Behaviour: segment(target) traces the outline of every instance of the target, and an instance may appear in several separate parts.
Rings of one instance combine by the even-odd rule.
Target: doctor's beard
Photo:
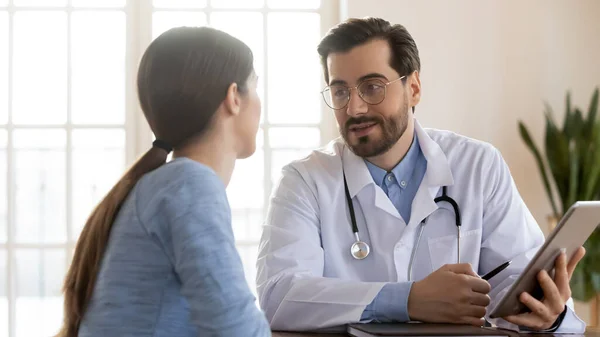
[[[395,145],[407,129],[408,121],[408,101],[404,99],[405,104],[401,107],[399,112],[386,118],[379,115],[359,117],[355,118],[351,116],[346,122],[344,128],[340,132],[346,143],[354,154],[360,157],[367,158],[382,155]],[[371,134],[355,139],[354,143],[350,142],[349,135],[349,129],[353,124],[372,122],[377,124],[381,130],[381,134]]]

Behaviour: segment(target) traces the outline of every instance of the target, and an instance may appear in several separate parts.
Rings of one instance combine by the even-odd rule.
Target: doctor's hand
[[[408,312],[410,320],[435,323],[458,323],[483,326],[487,305],[491,302],[488,294],[491,289],[490,284],[478,276],[472,269],[470,264],[447,264],[420,281],[413,283],[408,300]]]
[[[554,281],[544,269],[538,273],[538,281],[543,291],[543,300],[537,300],[530,294],[526,292],[521,293],[519,299],[524,304],[531,310],[531,312],[504,317],[505,320],[514,324],[536,330],[543,330],[551,328],[565,308],[565,304],[571,296],[571,291],[569,283],[574,270],[578,262],[582,259],[585,254],[585,249],[581,246],[575,253],[568,264],[566,255],[563,251],[557,259],[555,263]]]

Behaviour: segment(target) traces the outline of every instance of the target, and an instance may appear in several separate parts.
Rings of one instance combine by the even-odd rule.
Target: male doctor
[[[485,318],[499,326],[524,331],[553,331],[557,333],[582,333],[586,325],[573,313],[569,282],[574,267],[584,254],[582,247],[570,262],[562,254],[557,260],[555,278],[542,271],[538,276],[545,297],[541,302],[525,292],[519,298],[532,312],[493,320],[486,316],[543,243],[543,234],[521,198],[501,154],[491,145],[446,131],[424,129],[414,118],[414,109],[421,97],[420,62],[415,42],[403,26],[390,24],[381,18],[349,19],[331,30],[318,46],[327,84],[322,97],[334,111],[342,137],[304,159],[287,164],[272,196],[259,251],[257,281],[259,301],[273,328],[279,330],[310,330],[360,322],[415,321],[461,323],[482,326]],[[488,272],[507,261],[512,261],[511,266],[487,282],[478,276]],[[435,200],[443,194],[445,188],[447,197],[455,201],[462,222],[459,228],[452,202]],[[362,243],[351,252],[351,248],[359,239]]]

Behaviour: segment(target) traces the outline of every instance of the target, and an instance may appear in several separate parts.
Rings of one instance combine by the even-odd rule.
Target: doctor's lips
[[[347,123],[347,131],[352,133],[359,137],[366,135],[378,124],[378,121],[373,120],[370,120],[366,121],[362,121],[351,123],[352,124]]]

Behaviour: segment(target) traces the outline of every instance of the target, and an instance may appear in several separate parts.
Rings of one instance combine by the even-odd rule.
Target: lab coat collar
[[[434,187],[449,186],[454,184],[454,182],[450,164],[445,154],[437,142],[433,140],[425,130],[421,126],[419,122],[414,118],[415,132],[417,135],[421,149],[427,161],[427,168],[424,180],[429,187]]]
[[[421,126],[415,117],[414,122],[415,132],[417,136],[421,149],[427,161],[427,169],[422,184],[432,188],[431,191],[437,191],[438,187],[453,185],[454,181],[448,160],[441,148],[428,134]],[[342,160],[350,195],[353,199],[366,185],[376,185],[363,159],[353,153],[345,143],[341,139],[343,146],[343,156]]]
[[[363,159],[352,152],[343,139],[341,141],[343,145],[342,156],[343,167],[348,185],[348,189],[352,199],[366,186],[370,184],[375,184],[366,164]]]

